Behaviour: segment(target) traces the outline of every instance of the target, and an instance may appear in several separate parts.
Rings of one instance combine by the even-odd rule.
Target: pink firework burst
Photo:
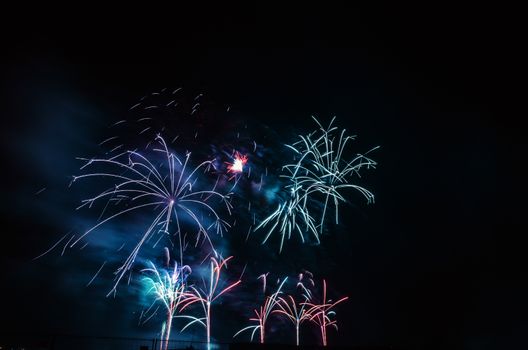
[[[228,164],[227,167],[229,173],[242,173],[245,165],[246,164],[248,160],[248,156],[247,155],[243,155],[236,151],[234,155],[234,161],[232,164]]]

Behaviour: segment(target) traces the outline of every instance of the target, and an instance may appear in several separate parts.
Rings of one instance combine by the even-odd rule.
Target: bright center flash
[[[236,152],[234,157],[235,159],[233,163],[233,164],[228,165],[228,172],[239,173],[243,172],[243,168],[246,163],[247,163],[248,157],[245,155],[241,155],[240,153]]]
[[[232,166],[231,170],[235,172],[242,172],[243,168],[243,163],[242,159],[239,159],[237,158]]]

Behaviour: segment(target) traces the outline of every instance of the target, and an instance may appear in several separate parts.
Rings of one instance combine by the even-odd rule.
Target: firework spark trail
[[[207,173],[213,161],[204,161],[194,168],[189,168],[191,152],[187,153],[183,161],[168,149],[164,139],[159,135],[155,138],[156,146],[151,150],[156,154],[161,154],[166,161],[156,168],[154,159],[134,151],[126,151],[109,158],[98,158],[90,159],[82,166],[81,171],[97,164],[109,168],[106,170],[74,176],[73,181],[91,177],[112,179],[115,183],[111,187],[91,198],[83,200],[81,205],[77,209],[93,206],[95,202],[106,200],[112,201],[117,200],[117,205],[122,199],[130,205],[114,214],[108,216],[100,221],[75,240],[69,247],[72,247],[88,234],[107,222],[130,212],[136,212],[146,208],[153,207],[157,214],[126,260],[116,271],[116,281],[108,296],[113,292],[127,271],[131,269],[143,244],[155,233],[169,233],[171,223],[175,222],[175,228],[174,235],[178,236],[180,251],[180,266],[183,261],[183,251],[181,221],[185,215],[197,229],[195,246],[197,246],[202,238],[209,243],[214,252],[214,247],[209,236],[209,229],[213,228],[217,234],[222,234],[230,225],[222,219],[208,199],[216,198],[227,210],[231,216],[230,194],[222,194],[215,190],[194,190],[194,186],[201,172]],[[203,213],[212,218],[212,223],[208,226],[202,221]]]
[[[145,277],[144,280],[150,287],[146,294],[153,293],[156,297],[154,302],[161,302],[164,306],[166,310],[167,319],[162,328],[162,343],[159,349],[167,350],[171,331],[172,321],[180,306],[187,298],[188,294],[185,290],[185,282],[186,278],[191,272],[190,267],[186,265],[179,267],[175,261],[172,271],[169,272],[165,270],[160,271],[152,262],[149,262],[151,267],[142,270],[142,272],[152,275],[152,277]],[[169,253],[167,247],[165,252]],[[151,315],[147,320],[150,319]]]
[[[193,304],[199,303],[202,308],[203,313],[203,317],[196,317],[188,315],[181,315],[176,317],[189,319],[190,321],[180,330],[183,331],[190,326],[194,324],[200,324],[206,328],[207,347],[210,348],[211,332],[211,306],[218,298],[232,289],[241,283],[240,279],[224,288],[218,292],[217,291],[220,280],[222,269],[227,266],[227,262],[233,257],[231,256],[221,260],[220,263],[213,257],[211,258],[209,279],[208,287],[204,280],[204,288],[197,288],[193,286],[189,286],[188,293],[182,306],[181,311]]]
[[[61,254],[61,256],[63,256],[68,245],[73,239],[75,236],[75,235],[74,233],[66,243],[63,248]]]
[[[360,178],[360,170],[364,168],[375,168],[376,162],[365,155],[378,148],[377,146],[364,154],[357,154],[350,162],[343,159],[345,149],[349,141],[354,139],[354,136],[345,136],[345,128],[338,133],[338,128],[333,125],[335,116],[331,121],[328,127],[324,128],[316,119],[312,117],[319,127],[319,129],[305,136],[299,135],[300,140],[286,147],[294,152],[297,158],[296,162],[282,166],[283,173],[280,177],[286,179],[287,183],[283,189],[285,193],[289,193],[289,198],[279,203],[278,208],[264,219],[255,227],[255,231],[268,225],[272,226],[262,241],[265,243],[276,229],[281,236],[279,251],[282,251],[285,238],[290,239],[293,231],[297,231],[303,244],[305,241],[304,231],[308,232],[312,234],[318,244],[320,240],[320,236],[323,232],[324,224],[330,202],[333,202],[335,211],[335,221],[338,225],[338,207],[340,202],[345,202],[346,198],[342,192],[346,189],[355,189],[371,204],[374,200],[374,195],[367,189],[349,182],[351,176],[355,174]],[[322,199],[323,207],[318,225],[315,222],[312,203]],[[303,232],[299,220],[304,228]]]
[[[92,278],[87,284],[86,287],[90,286],[91,284],[95,279],[103,268],[107,262],[108,261],[104,261],[103,263]]]
[[[71,232],[72,231],[69,231],[61,238],[47,250],[39,255],[33,258],[32,260],[36,260],[40,258],[45,255],[51,251],[61,243]]]
[[[349,297],[344,297],[334,302],[327,300],[327,285],[325,280],[323,278],[323,294],[322,298],[321,303],[318,304],[310,302],[303,303],[308,306],[308,313],[311,315],[310,320],[319,326],[323,346],[327,346],[327,327],[332,326],[337,330],[338,329],[336,320],[331,318],[335,315],[335,311],[332,310],[335,306],[342,302],[347,300]]]
[[[44,187],[42,188],[33,194],[36,196],[40,194],[46,190],[46,187]]]
[[[269,272],[268,272],[264,274],[262,274],[259,276],[258,276],[257,280],[260,279],[262,279],[263,283],[263,293],[267,292],[266,291],[267,283],[267,277],[269,274]]]
[[[251,325],[243,328],[234,334],[233,338],[245,331],[252,330],[251,335],[251,341],[253,341],[254,335],[258,330],[260,334],[260,342],[262,345],[265,341],[265,334],[266,324],[270,315],[276,307],[279,301],[278,297],[282,293],[281,290],[283,286],[287,280],[287,277],[285,277],[282,282],[279,286],[277,290],[272,295],[265,298],[264,304],[260,306],[259,310],[255,309],[254,312],[256,316],[248,320],[258,323],[255,325]]]

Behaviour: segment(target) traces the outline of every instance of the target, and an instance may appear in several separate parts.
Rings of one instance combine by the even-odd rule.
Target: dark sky
[[[53,21],[42,17],[3,25],[6,49],[2,62],[2,209],[1,274],[3,302],[2,332],[49,334],[53,333],[150,337],[157,325],[138,331],[135,325],[138,310],[121,299],[104,299],[103,288],[83,288],[98,265],[87,257],[56,253],[39,261],[30,261],[69,229],[77,199],[65,186],[78,167],[75,157],[93,153],[95,144],[106,136],[106,125],[115,121],[143,94],[163,88],[183,86],[193,92],[205,92],[215,103],[231,106],[241,116],[276,130],[281,137],[312,128],[311,114],[328,122],[334,114],[341,125],[359,136],[358,147],[382,146],[375,157],[380,165],[364,179],[377,198],[374,206],[347,207],[340,212],[345,217],[336,235],[327,237],[317,254],[306,248],[298,259],[325,276],[351,300],[339,310],[340,333],[329,336],[336,344],[393,345],[414,348],[498,348],[516,345],[527,332],[526,273],[526,239],[517,223],[522,211],[522,168],[525,137],[516,121],[520,113],[511,108],[521,97],[517,87],[517,21],[498,9],[467,6],[463,8],[424,8],[346,9],[307,15],[251,8],[243,15],[231,8],[226,15],[179,11],[168,17],[148,12],[139,17],[104,15]],[[230,341],[231,333],[217,336],[222,341]],[[40,196],[33,195],[43,187],[47,188]],[[283,257],[269,264],[281,265]],[[235,317],[247,317],[245,309]],[[288,268],[300,267],[294,261]]]

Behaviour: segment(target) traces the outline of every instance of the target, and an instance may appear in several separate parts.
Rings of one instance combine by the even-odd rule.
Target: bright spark
[[[243,169],[248,160],[248,159],[247,155],[242,155],[238,152],[235,152],[234,160],[233,164],[228,164],[228,172],[235,173],[239,173],[243,172]]]

